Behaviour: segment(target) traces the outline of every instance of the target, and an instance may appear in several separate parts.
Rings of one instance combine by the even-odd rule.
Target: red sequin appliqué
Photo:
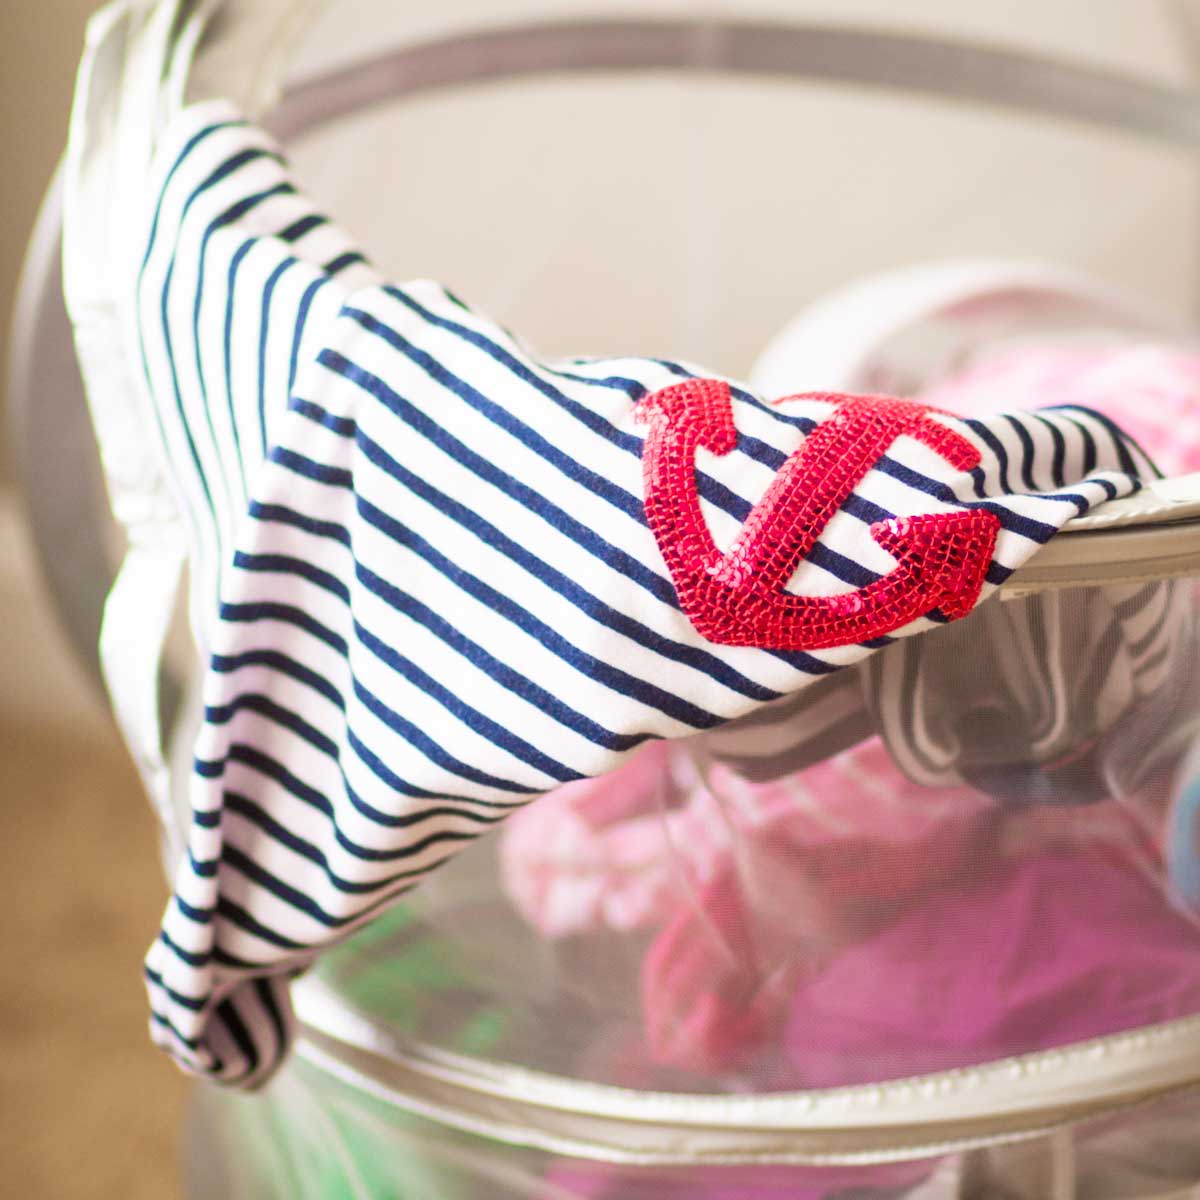
[[[890,519],[869,526],[874,540],[898,560],[893,571],[857,591],[831,596],[800,596],[782,590],[855,487],[902,434],[918,439],[961,472],[979,465],[980,451],[956,431],[932,419],[928,407],[887,397],[814,394],[796,398],[827,400],[835,407],[781,467],[767,491],[751,511],[728,553],[718,551],[702,514],[696,480],[695,453],[700,446],[719,456],[733,451],[737,440],[729,386],[717,380],[690,380],[656,392],[638,403],[635,418],[649,427],[643,450],[646,516],[669,569],[682,609],[700,634],[714,643],[789,650],[811,650],[854,644],[888,634],[938,607],[950,619],[964,616],[976,605],[993,552],[1000,520],[991,512],[970,509]]]

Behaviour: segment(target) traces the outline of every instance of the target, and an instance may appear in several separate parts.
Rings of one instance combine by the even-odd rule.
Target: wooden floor
[[[174,1200],[181,1195],[177,1148],[186,1092],[183,1077],[148,1042],[139,960],[153,935],[166,893],[158,863],[155,827],[133,771],[114,740],[84,749],[0,726],[0,801],[3,805],[3,835],[0,839],[0,944],[4,955],[0,982],[0,1152],[6,1196],[62,1200]]]

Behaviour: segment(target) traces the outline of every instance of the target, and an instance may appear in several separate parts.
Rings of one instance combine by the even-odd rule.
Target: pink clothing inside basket
[[[714,771],[733,797],[741,796],[735,847],[701,883],[690,902],[676,905],[643,960],[640,997],[647,1045],[655,1061],[699,1073],[745,1068],[771,1039],[797,980],[821,969],[844,948],[867,936],[900,906],[959,873],[979,854],[999,818],[988,800],[968,789],[924,789],[896,775],[879,738],[789,780],[751,786],[730,773]]]
[[[684,898],[714,881],[728,863],[735,842],[743,853],[751,841],[759,848],[758,865],[766,870],[777,849],[785,860],[793,891],[808,879],[811,889],[844,905],[907,894],[946,871],[970,839],[989,801],[969,789],[927,789],[899,777],[880,739],[872,738],[845,754],[787,778],[764,784],[751,784],[726,767],[715,765],[705,780],[680,750],[660,743],[644,748],[623,768],[604,777],[563,786],[512,817],[502,839],[502,866],[506,890],[526,919],[548,938],[609,929],[628,930],[657,926],[676,915]]]
[[[724,848],[725,828],[712,798],[694,786],[682,794],[671,778],[676,756],[667,743],[653,743],[640,749],[625,766],[603,777],[566,784],[512,816],[501,837],[501,870],[506,891],[524,917],[544,936],[554,938],[606,929],[625,931],[653,925],[673,908],[678,898],[680,862],[688,872],[711,873]]]
[[[1166,906],[1159,883],[1102,849],[1085,853],[1050,851],[1000,865],[942,887],[871,936],[845,948],[819,973],[802,983],[792,1001],[784,1041],[805,1087],[832,1087],[931,1072],[1062,1045],[1200,1012],[1200,929]]]

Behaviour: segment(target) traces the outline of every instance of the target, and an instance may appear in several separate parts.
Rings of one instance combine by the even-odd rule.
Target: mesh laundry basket
[[[293,1056],[263,1091],[246,1097],[203,1087],[190,1133],[189,1172],[196,1196],[641,1198],[1182,1197],[1200,1182],[1200,953],[1197,579],[1200,575],[1200,435],[1142,373],[1133,405],[1120,373],[1151,345],[1192,353],[1171,320],[1065,269],[991,261],[898,272],[809,308],[759,359],[753,382],[768,395],[793,387],[916,395],[935,403],[1021,388],[1020,405],[1047,398],[1036,354],[1077,355],[1150,450],[1162,443],[1167,476],[1073,521],[970,616],[906,641],[707,735],[643,746],[617,772],[546,794],[327,955],[292,987],[300,1031]],[[674,353],[748,373],[747,308],[776,323],[805,298],[781,270],[765,285],[752,255],[778,255],[770,222],[795,227],[795,213],[762,197],[787,195],[809,167],[782,153],[752,207],[737,176],[714,167],[708,140],[746,128],[787,129],[814,100],[779,82],[794,73],[1043,110],[1069,122],[1046,156],[1087,154],[1055,181],[1085,221],[1089,171],[1111,174],[1131,132],[1193,147],[1200,138],[1200,100],[1162,84],[1101,74],[1012,50],[851,27],[796,24],[796,12],[705,11],[703,22],[667,3],[619,20],[587,7],[524,10],[481,32],[467,4],[448,16],[333,7],[312,33],[306,7],[260,2],[208,6],[124,6],[93,27],[94,46],[124,38],[114,92],[144,93],[163,110],[186,95],[233,95],[289,142],[308,185],[410,274],[458,272],[495,314],[550,344]],[[196,722],[196,654],[184,630],[169,644],[170,588],[154,607],[154,572],[125,572],[109,616],[137,589],[140,639],[109,637],[109,685],[176,856]],[[957,225],[935,171],[950,141],[969,157],[978,133],[959,109],[937,117],[923,98],[912,119],[938,125],[936,153],[914,138],[902,166],[924,168],[925,209],[851,173],[822,199],[850,223],[886,205],[901,255],[868,238],[859,264],[828,252],[806,218],[809,296],[840,273],[912,259],[929,228],[948,223],[965,243],[1006,249],[1007,209]],[[526,186],[520,231],[465,222],[474,202]],[[438,163],[439,186],[424,185],[430,145],[483,123],[475,154]],[[66,232],[79,290],[103,254],[78,209]],[[1040,134],[1017,122],[981,153],[1016,164]],[[683,145],[682,184],[661,171],[661,137],[670,128]],[[286,64],[306,29],[309,70],[277,97]],[[886,101],[818,94],[829,108],[867,102],[869,122],[893,121]],[[50,348],[64,321],[49,293],[36,336]],[[557,75],[585,68],[653,73],[570,81]],[[1081,125],[1123,131],[1076,152]],[[754,227],[758,208],[765,226],[749,251],[728,230]],[[1143,211],[1134,179],[1110,211]],[[439,87],[398,116],[383,104]],[[570,101],[573,141],[549,118]],[[364,153],[390,137],[392,169]],[[1179,255],[1145,267],[1162,284]],[[1016,427],[1003,461],[1022,470]],[[669,72],[684,66],[706,72],[680,85]],[[546,302],[566,277],[574,302]],[[627,299],[630,243],[641,269]],[[397,203],[411,215],[388,243]],[[1064,256],[1088,266],[1086,238]]]

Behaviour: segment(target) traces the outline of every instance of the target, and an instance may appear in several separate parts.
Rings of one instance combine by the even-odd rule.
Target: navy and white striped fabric
[[[1164,722],[1177,707],[1189,656],[1182,651],[1191,628],[1186,589],[1173,581],[1047,591],[979,610],[969,623],[956,622],[925,637],[898,639],[855,670],[842,671],[722,727],[706,737],[706,751],[749,780],[762,782],[782,778],[841,752],[878,733],[882,735],[894,762],[911,782],[934,789],[981,782],[969,766],[981,753],[989,761],[1032,767],[1068,760],[1077,750],[1103,736],[1134,709],[1149,743],[1146,721]],[[1105,796],[1103,789],[1089,793],[1089,802]]]
[[[1190,635],[1187,589],[1175,582],[1161,582],[1053,591],[982,609],[971,622],[939,630],[935,637],[899,643],[864,667],[864,693],[876,729],[882,734],[894,761],[911,781],[930,787],[957,786],[969,780],[971,760],[1035,764],[1065,763],[1114,727],[1126,714],[1136,712],[1137,734],[1153,745],[1148,722],[1166,723],[1180,704],[1179,687],[1190,674],[1190,654],[1180,652]],[[979,641],[1003,649],[1003,655],[972,653]],[[1104,798],[1108,792],[1096,787],[1087,794],[1090,801]],[[1036,796],[1022,788],[1022,802],[1035,802]]]
[[[890,640],[808,654],[712,645],[684,617],[643,509],[642,427],[631,410],[642,395],[694,374],[687,366],[650,359],[541,361],[503,330],[432,282],[390,286],[296,189],[276,145],[223,104],[190,108],[167,131],[153,175],[134,330],[173,483],[191,526],[192,623],[205,656],[204,719],[195,748],[188,849],[147,967],[155,1039],[187,1068],[239,1086],[260,1083],[282,1061],[291,1034],[287,981],[326,947],[390,904],[517,807],[558,784],[611,770],[641,742],[709,731],[816,685],[837,694],[833,673]],[[981,449],[982,466],[960,475],[918,441],[901,437],[836,516],[788,588],[823,595],[857,588],[895,567],[867,530],[880,517],[983,506],[1002,522],[984,597],[1071,517],[1108,498],[1131,493],[1150,466],[1116,428],[1083,409],[977,421],[943,418]],[[773,407],[735,387],[736,451],[720,458],[703,453],[696,472],[705,515],[719,547],[728,547],[750,509],[829,404],[808,400]],[[902,635],[936,627],[924,617]]]

